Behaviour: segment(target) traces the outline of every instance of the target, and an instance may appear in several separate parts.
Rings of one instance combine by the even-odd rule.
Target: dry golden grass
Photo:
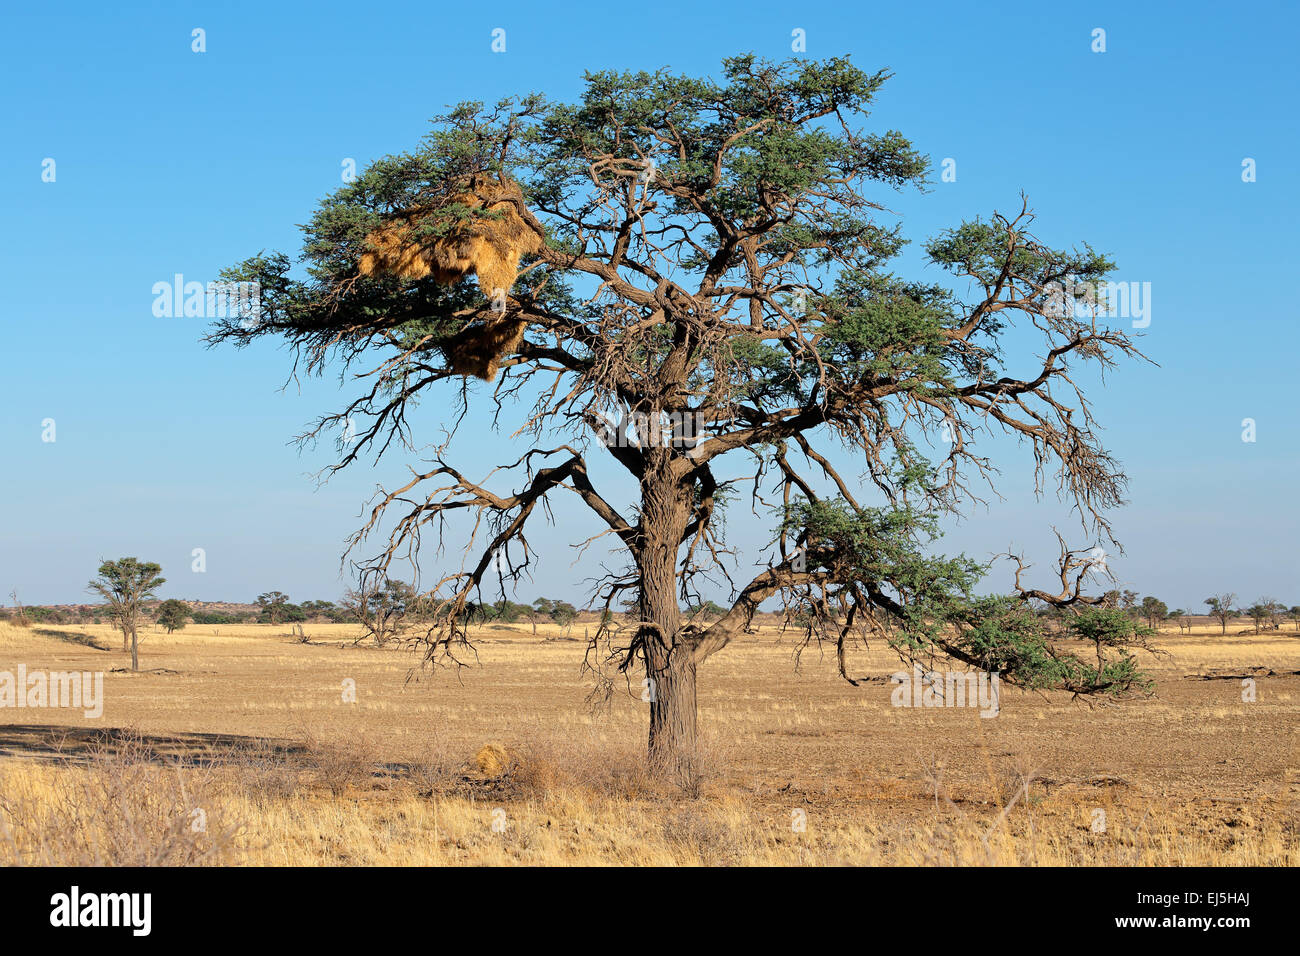
[[[981,720],[974,710],[894,709],[885,679],[898,663],[881,647],[854,656],[849,670],[866,681],[856,689],[835,678],[833,660],[806,655],[796,671],[789,643],[767,629],[712,659],[701,673],[701,721],[706,733],[706,780],[695,798],[668,791],[645,776],[640,759],[646,717],[635,686],[600,714],[584,708],[587,683],[579,672],[583,627],[486,626],[478,630],[481,667],[408,682],[416,658],[408,651],[353,646],[350,626],[307,625],[310,644],[298,644],[285,626],[191,626],[173,635],[149,631],[142,647],[140,674],[117,672],[127,661],[109,627],[0,627],[0,668],[105,670],[105,709],[99,721],[62,709],[0,712],[0,862],[304,864],[990,864],[1295,865],[1298,851],[1300,640],[1290,634],[1162,636],[1155,699],[1093,709],[1062,696],[1004,692],[1000,717]],[[1257,666],[1256,694],[1247,704],[1235,674]],[[356,686],[356,702],[345,702],[345,680]]]

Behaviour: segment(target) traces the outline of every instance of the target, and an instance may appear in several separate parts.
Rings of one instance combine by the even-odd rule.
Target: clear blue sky
[[[1113,518],[1127,554],[1111,564],[1125,584],[1185,607],[1220,589],[1300,603],[1295,488],[1300,430],[1295,370],[1297,223],[1300,219],[1295,45],[1300,19],[1293,4],[1002,3],[995,15],[975,4],[603,3],[557,13],[547,4],[28,4],[9,8],[0,44],[4,130],[0,159],[4,261],[0,497],[0,592],[16,588],[27,603],[81,602],[99,558],[133,555],[161,562],[170,579],[164,596],[242,601],[275,587],[298,599],[338,596],[340,547],[381,473],[360,469],[318,489],[309,476],[329,462],[328,449],[300,455],[285,442],[340,399],[336,381],[311,381],[282,391],[289,359],[269,344],[241,352],[202,348],[203,319],[154,318],[152,285],[180,273],[194,281],[261,249],[297,250],[298,231],[319,198],[340,186],[341,163],[411,148],[446,104],[538,90],[558,100],[575,96],[583,69],[660,67],[705,74],[739,51],[787,58],[794,28],[806,30],[808,57],[850,54],[859,67],[896,72],[877,100],[876,125],[900,130],[935,161],[955,158],[958,178],[923,196],[888,197],[915,242],[963,219],[1015,207],[1023,188],[1037,211],[1040,236],[1059,245],[1086,239],[1119,261],[1118,280],[1152,283],[1152,320],[1141,345],[1160,366],[1125,365],[1094,396],[1108,445],[1132,476],[1131,503]],[[953,529],[944,547],[983,556],[1015,546],[1043,559],[1055,552],[1049,524],[1071,527],[1058,504],[1031,502],[1028,452],[1014,450],[1002,461],[1004,498]],[[565,544],[587,519],[561,508],[562,533],[533,532],[544,562],[520,596],[567,595],[595,563],[572,566]],[[518,456],[506,436],[475,426],[460,446],[472,474]],[[758,544],[767,528],[737,513],[732,530],[740,547]],[[189,571],[194,547],[206,549],[207,573]],[[206,30],[206,53],[191,52],[191,29]],[[924,277],[915,247],[903,260],[908,274]],[[491,31],[506,29],[506,53],[491,52]],[[439,412],[431,404],[420,415],[432,438]],[[1257,161],[1257,182],[1241,181],[1245,157]],[[1242,419],[1256,420],[1257,441],[1242,442]],[[1106,30],[1106,53],[1092,53],[1093,29]],[[42,442],[43,420],[55,419],[56,442]],[[55,160],[55,182],[41,181],[44,159]]]

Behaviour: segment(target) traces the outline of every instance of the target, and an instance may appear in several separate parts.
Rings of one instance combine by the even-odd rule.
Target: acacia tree
[[[254,603],[261,608],[260,614],[272,625],[279,623],[287,613],[289,600],[288,595],[277,590],[273,590],[257,596]]]
[[[1166,604],[1153,596],[1143,597],[1140,607],[1141,614],[1146,620],[1149,627],[1153,629],[1157,628],[1158,624],[1168,616],[1169,612]]]
[[[415,588],[406,582],[385,578],[377,581],[363,574],[357,587],[347,592],[341,604],[346,613],[363,626],[363,632],[353,643],[359,643],[369,635],[377,646],[383,646],[400,635],[409,622],[408,617],[414,618],[419,611],[420,601]]]
[[[1218,620],[1221,626],[1221,634],[1226,634],[1226,625],[1229,620],[1238,613],[1235,607],[1237,597],[1235,593],[1226,592],[1206,599],[1203,603],[1209,607],[1209,615],[1213,618]]]
[[[168,599],[159,605],[157,613],[157,620],[170,634],[179,629],[183,629],[191,613],[190,607],[184,602],[177,599]]]
[[[549,103],[541,96],[455,107],[413,152],[382,159],[322,203],[306,228],[301,271],[285,253],[261,254],[223,272],[223,279],[261,284],[260,312],[219,320],[208,341],[243,345],[260,337],[284,337],[297,354],[296,370],[361,376],[360,393],[301,436],[305,442],[363,422],[330,470],[418,446],[408,414],[419,400],[438,396],[449,434],[478,394],[448,360],[468,332],[507,319],[527,323],[489,390],[498,415],[520,406],[519,431],[534,447],[480,481],[450,457],[451,437],[420,451],[431,461],[400,488],[381,490],[349,553],[372,537],[383,544],[367,561],[379,573],[395,560],[419,561],[422,533],[443,535],[446,519],[463,512],[476,519],[462,568],[426,584],[437,613],[425,639],[431,664],[460,664],[469,645],[465,624],[485,583],[506,590],[536,558],[526,533],[555,494],[571,493],[598,518],[606,540],[627,562],[596,584],[606,611],[631,597],[633,614],[604,616],[585,657],[600,693],[645,671],[650,696],[649,747],[653,767],[689,776],[697,736],[696,685],[698,667],[745,630],[760,604],[772,597],[807,610],[805,640],[832,642],[847,679],[846,646],[881,629],[905,660],[941,653],[1019,684],[1116,695],[1141,686],[1128,657],[1085,662],[1058,648],[1025,603],[1034,598],[1059,606],[1096,603],[1082,588],[1099,563],[1090,552],[1061,545],[1059,591],[1021,588],[1019,560],[1014,595],[977,599],[972,590],[987,565],[928,553],[940,517],[976,497],[995,469],[976,444],[989,432],[1004,432],[1030,445],[1039,491],[1049,481],[1078,508],[1086,534],[1114,542],[1104,512],[1121,503],[1126,478],[1100,443],[1078,373],[1085,364],[1102,371],[1138,351],[1123,331],[1107,328],[1072,297],[1102,281],[1114,264],[1088,246],[1055,249],[1035,237],[1030,209],[962,223],[926,244],[929,261],[970,294],[895,276],[887,267],[905,241],[880,192],[924,185],[927,162],[900,133],[864,129],[872,99],[889,74],[861,72],[845,58],[772,64],[742,55],[725,61],[718,79],[655,73],[589,72],[578,103]],[[419,213],[425,238],[494,217],[455,199],[475,176],[507,177],[523,189],[513,206],[543,240],[506,296],[490,297],[470,282],[363,272],[357,265],[384,224]],[[744,494],[754,514],[776,524],[770,550],[749,567],[726,546],[722,514]],[[684,620],[708,574],[733,582],[732,599],[715,620]],[[1040,335],[1042,354],[1017,369],[1004,348],[1016,324]],[[636,494],[620,500],[591,468],[593,449],[631,477]],[[933,465],[922,455],[921,436],[947,442]]]
[[[138,619],[141,602],[154,597],[156,589],[165,583],[159,563],[140,563],[136,557],[126,557],[115,561],[104,561],[99,568],[97,579],[89,582],[88,589],[106,599],[109,616],[124,634],[124,651],[129,643],[133,670],[138,670]]]

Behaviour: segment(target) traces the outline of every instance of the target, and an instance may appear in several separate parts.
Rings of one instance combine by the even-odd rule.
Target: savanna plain
[[[20,627],[0,623],[0,669],[103,672],[103,713],[51,707],[0,710],[0,864],[461,865],[1295,865],[1300,856],[1300,636],[1288,630],[1251,634],[1231,626],[1163,630],[1143,662],[1157,680],[1154,696],[1105,705],[1003,687],[998,716],[981,718],[979,708],[894,707],[890,675],[903,668],[883,643],[850,654],[851,685],[838,678],[834,653],[796,652],[796,637],[765,625],[710,660],[700,674],[701,776],[688,792],[656,781],[643,770],[647,710],[635,681],[601,708],[590,705],[581,626],[487,624],[471,630],[479,654],[468,668],[428,673],[410,648],[357,645],[358,630],[347,625],[203,625],[142,634],[141,671],[132,674],[118,634],[106,625]]]

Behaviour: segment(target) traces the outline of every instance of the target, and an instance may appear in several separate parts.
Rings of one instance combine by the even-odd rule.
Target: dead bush
[[[239,825],[229,817],[210,769],[183,766],[174,758],[161,756],[136,733],[129,733],[110,745],[102,745],[83,762],[64,761],[53,776],[7,769],[0,773],[0,863],[11,865],[84,866],[185,866],[222,863],[231,850]]]
[[[336,796],[345,793],[350,789],[369,790],[376,784],[376,761],[374,749],[365,737],[324,740],[317,738],[313,733],[305,734],[303,760],[304,768],[314,776],[317,783],[325,787]]]

